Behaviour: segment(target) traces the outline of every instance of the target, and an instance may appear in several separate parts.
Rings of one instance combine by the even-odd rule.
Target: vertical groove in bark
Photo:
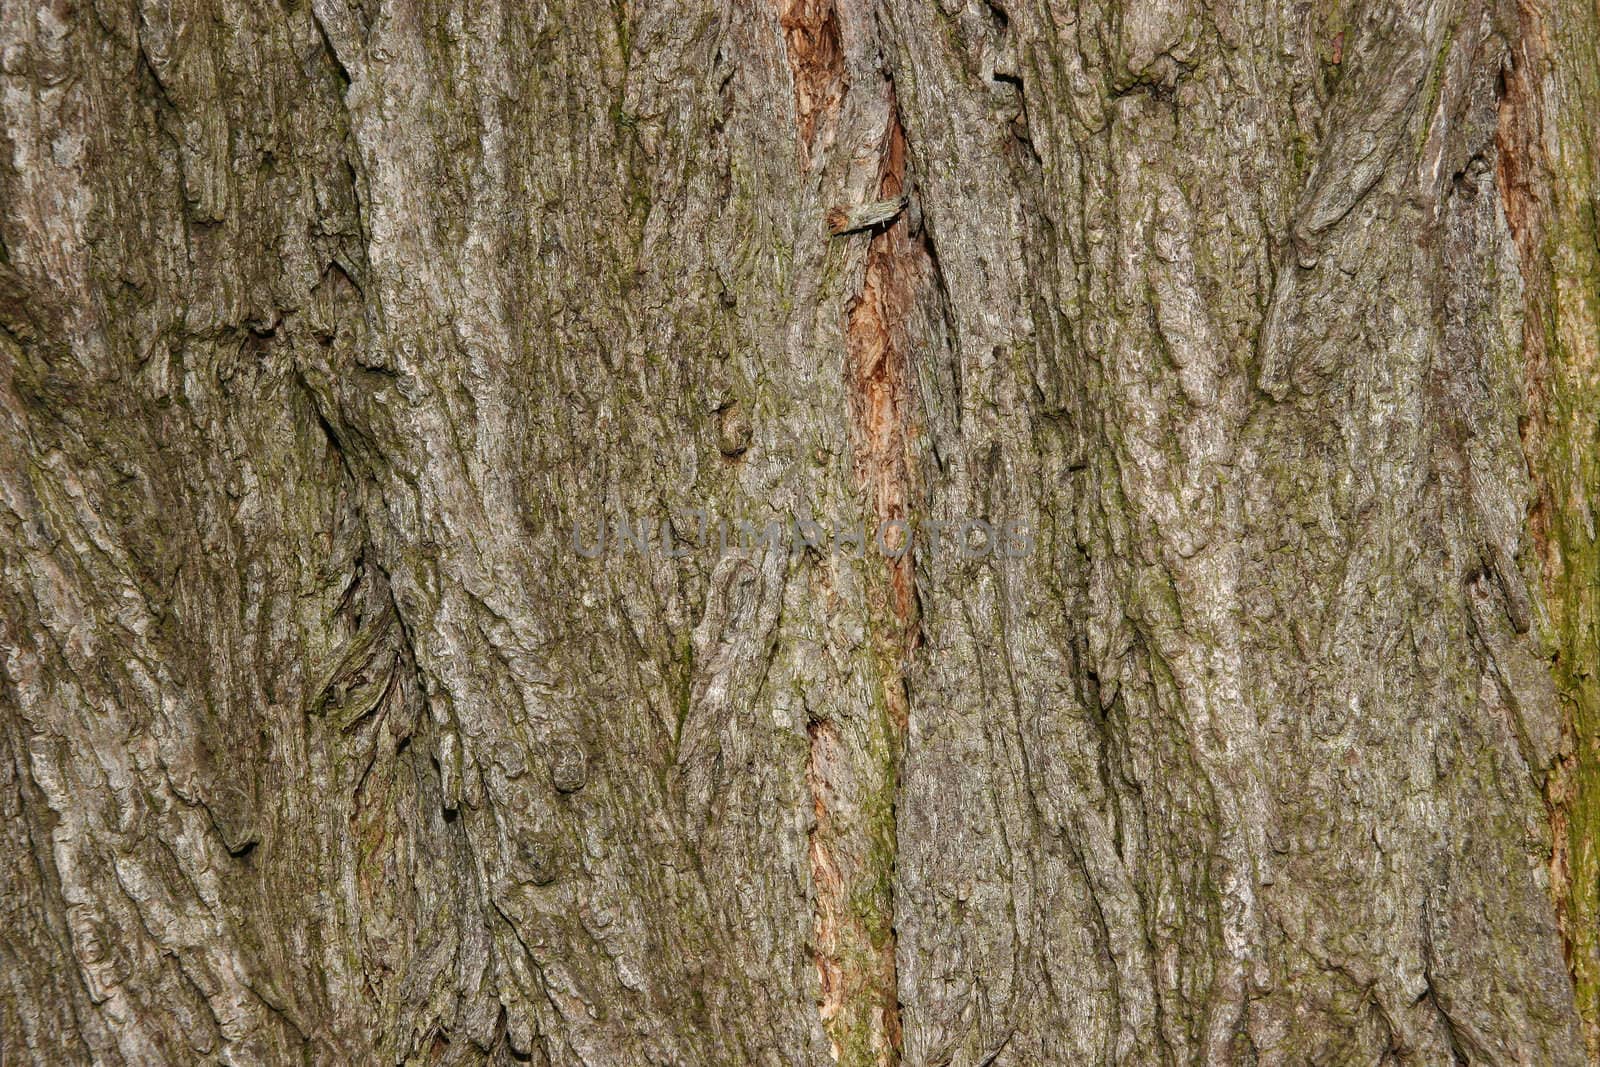
[[[856,484],[865,499],[867,578],[864,603],[877,682],[856,714],[877,722],[877,758],[844,745],[833,721],[812,721],[807,776],[814,814],[808,845],[815,898],[814,949],[821,994],[819,1010],[836,1061],[896,1063],[900,1044],[893,924],[894,808],[901,745],[909,713],[904,672],[917,643],[915,569],[912,547],[914,398],[909,368],[907,320],[928,273],[926,251],[913,239],[904,213],[845,240],[866,242],[859,289],[846,301],[841,359],[850,418],[850,449]],[[853,174],[865,160],[876,172],[862,193],[887,202],[901,197],[906,187],[906,145],[891,84],[882,78],[863,81],[847,114],[883,122],[882,129],[838,129],[846,79],[839,13],[834,6],[802,2],[785,9],[782,19],[796,94],[797,127],[808,167],[821,163],[835,134],[857,154],[848,161]],[[874,5],[861,3],[846,12],[847,23],[859,32],[872,27]],[[848,42],[867,56],[877,47],[869,37]]]
[[[917,641],[915,555],[912,550],[912,504],[917,492],[913,476],[915,420],[907,321],[929,273],[926,249],[909,234],[910,225],[904,213],[871,234],[861,289],[847,310],[846,361],[853,416],[854,459],[858,481],[870,500],[872,517],[880,528],[887,527],[886,544],[874,546],[885,556],[890,588],[885,649],[893,680],[886,688],[899,691],[904,661],[914,652]],[[905,187],[906,143],[891,85],[889,92],[889,125],[883,139],[877,194],[884,201],[902,196]],[[903,693],[889,697],[891,712],[903,731],[907,711]]]
[[[926,253],[908,234],[909,225],[903,214],[870,232],[860,290],[846,310],[844,363],[852,414],[852,450],[857,483],[869,502],[867,512],[875,543],[867,547],[869,556],[883,559],[886,582],[869,586],[867,607],[881,682],[881,708],[886,720],[888,754],[868,787],[878,795],[865,812],[869,863],[836,889],[847,894],[876,896],[875,930],[837,924],[838,902],[819,904],[819,935],[830,948],[822,965],[850,1002],[831,1005],[825,1018],[846,1008],[857,1017],[832,1024],[843,1032],[862,1025],[858,1018],[865,1012],[877,1063],[895,1062],[900,1044],[893,924],[894,803],[900,754],[909,714],[905,671],[918,642],[913,516],[916,487],[913,475],[914,400],[909,367],[907,320],[927,272]],[[882,201],[901,197],[906,183],[906,145],[891,85],[887,87],[888,120],[879,149],[880,161],[875,193]],[[825,823],[819,820],[820,849],[827,851]],[[836,762],[825,759],[817,763],[824,772]]]
[[[1551,827],[1550,883],[1591,1061],[1600,1061],[1600,850],[1594,845],[1600,832],[1600,585],[1594,500],[1600,499],[1600,444],[1592,427],[1600,402],[1600,225],[1594,213],[1600,198],[1600,119],[1594,107],[1576,104],[1600,95],[1598,9],[1583,0],[1517,0],[1512,48],[1502,73],[1497,144],[1497,177],[1508,223],[1516,240],[1525,308],[1522,344],[1525,390],[1521,435],[1535,488],[1526,519],[1550,616],[1549,645],[1560,703],[1561,749],[1544,788]]]
[[[779,18],[794,86],[794,107],[802,159],[807,167],[832,143],[845,83],[838,11],[835,0],[778,0]]]
[[[840,825],[835,811],[848,804],[853,768],[833,720],[826,717],[807,722],[808,756],[804,776],[812,810],[807,843],[813,909],[811,950],[818,980],[818,1016],[828,1036],[830,1054],[837,1063],[849,1046],[855,1063],[864,1047],[877,1054],[877,1046],[887,1046],[881,1018],[873,1020],[867,1001],[876,985],[877,957],[851,907],[851,894],[860,890],[859,848],[852,853],[849,824]],[[845,86],[844,63],[838,11],[833,0],[779,0],[779,19],[793,85],[795,125],[803,169],[810,170],[825,156],[836,129]]]

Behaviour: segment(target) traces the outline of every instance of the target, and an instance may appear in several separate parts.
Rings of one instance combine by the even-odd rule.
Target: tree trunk
[[[1600,17],[1592,0],[1085,0],[281,0],[0,0],[0,805],[0,1059],[8,1063],[1063,1064],[1582,1064],[1600,1054],[1600,561],[1590,497],[1600,486]]]

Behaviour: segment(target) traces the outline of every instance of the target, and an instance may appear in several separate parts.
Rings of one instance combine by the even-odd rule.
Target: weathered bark
[[[1600,483],[1599,17],[1592,0],[1397,0],[1239,5],[1172,0],[804,0],[553,4],[520,0],[0,0],[0,799],[0,1058],[7,1062],[720,1064],[1581,1063],[1600,1052],[1600,559],[1589,496]],[[689,515],[867,528],[868,546],[722,553]],[[670,518],[681,556],[617,543],[588,556],[601,524]],[[979,518],[1028,531],[1007,551],[975,555],[923,531]],[[887,520],[921,524],[913,551],[888,559],[869,532]]]

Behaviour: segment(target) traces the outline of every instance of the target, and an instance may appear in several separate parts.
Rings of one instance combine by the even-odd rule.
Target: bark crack
[[[868,521],[883,544],[869,546],[868,556],[886,561],[884,581],[872,580],[866,609],[874,639],[871,652],[881,693],[859,722],[818,717],[808,725],[809,753],[805,776],[814,818],[807,842],[814,903],[813,957],[818,977],[818,1013],[836,1062],[891,1065],[899,1060],[901,1038],[896,974],[892,887],[895,856],[895,797],[909,706],[904,670],[920,640],[914,563],[910,548],[912,408],[906,324],[932,267],[925,245],[911,235],[911,212],[907,212],[906,145],[891,81],[885,77],[863,81],[863,90],[882,94],[869,113],[888,114],[866,158],[877,157],[876,198],[851,210],[835,209],[827,219],[831,236],[868,241],[860,287],[846,304],[844,369],[855,479],[866,500]],[[794,86],[796,127],[804,170],[817,169],[839,131],[849,79],[841,16],[835,0],[778,0],[778,11]],[[869,25],[871,20],[851,18],[848,25]]]
[[[779,0],[779,14],[794,85],[796,124],[807,169],[831,140],[845,88],[844,63],[838,14],[833,0]]]
[[[915,479],[912,452],[916,424],[909,359],[908,323],[932,273],[926,246],[912,235],[909,215],[898,208],[860,232],[869,239],[861,287],[846,307],[845,376],[850,403],[854,472],[879,541],[871,555],[884,560],[886,580],[867,597],[882,698],[884,760],[855,798],[860,818],[842,819],[836,809],[848,770],[832,723],[814,724],[808,777],[816,820],[811,842],[813,884],[816,892],[816,959],[822,993],[819,1009],[837,1060],[887,1065],[898,1061],[901,1040],[893,920],[895,802],[902,748],[909,718],[907,666],[921,640],[914,557],[910,544]],[[885,83],[889,117],[878,145],[877,203],[903,205],[907,191],[906,142],[891,83]]]
[[[912,492],[912,400],[907,323],[918,292],[918,280],[928,273],[928,253],[910,234],[903,216],[898,216],[871,236],[862,289],[847,311],[847,371],[853,408],[855,465],[858,481],[868,494],[878,524],[909,524]],[[898,661],[910,655],[921,639],[916,616],[916,583],[913,552],[887,553],[892,595],[890,608],[900,647]],[[883,142],[878,195],[885,201],[904,196],[906,143],[890,86],[891,117]],[[905,728],[906,711],[903,704],[894,708],[899,727]],[[901,525],[895,531],[909,536],[909,527]],[[899,542],[888,540],[890,550],[899,548]]]
[[[1575,830],[1595,804],[1586,786],[1596,778],[1584,736],[1593,690],[1584,679],[1593,671],[1593,641],[1583,633],[1582,620],[1593,612],[1589,544],[1594,540],[1581,471],[1586,461],[1568,453],[1587,433],[1572,426],[1570,411],[1583,411],[1586,403],[1574,396],[1572,367],[1591,367],[1595,360],[1593,312],[1581,301],[1572,301],[1554,279],[1551,260],[1568,241],[1583,245],[1587,227],[1563,207],[1561,193],[1570,179],[1544,146],[1563,140],[1560,115],[1550,116],[1556,128],[1548,129],[1543,92],[1560,77],[1543,4],[1517,2],[1515,33],[1496,83],[1495,182],[1521,274],[1524,402],[1519,428],[1533,491],[1524,522],[1538,565],[1556,639],[1551,666],[1559,694],[1560,741],[1543,790],[1550,831],[1549,885],[1565,963],[1576,988],[1584,1036],[1591,1060],[1600,1055],[1599,969],[1594,962],[1595,866],[1589,850],[1574,847]],[[1514,573],[1514,562],[1496,574]]]

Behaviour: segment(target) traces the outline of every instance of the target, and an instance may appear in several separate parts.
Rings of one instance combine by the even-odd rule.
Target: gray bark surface
[[[1590,0],[1082,0],[282,0],[0,0],[0,1061],[24,1063],[789,1064],[1584,1064],[1600,1047],[1594,830],[1600,825],[1594,527],[1600,33]],[[773,552],[576,550],[620,517],[686,525],[691,508],[737,523],[866,527],[868,551]],[[1032,550],[971,557],[948,539],[890,560],[869,545],[882,521],[1024,523]]]

